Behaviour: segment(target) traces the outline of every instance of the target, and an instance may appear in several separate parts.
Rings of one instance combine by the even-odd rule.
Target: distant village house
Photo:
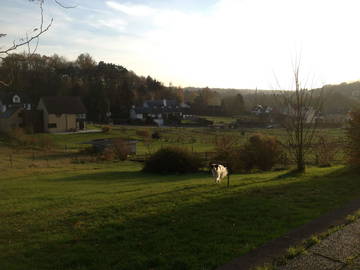
[[[25,112],[24,111],[28,112],[32,109],[31,103],[28,98],[26,94],[19,92],[10,92],[0,91],[0,132],[7,132],[15,128],[22,128],[26,126],[26,119],[24,119]]]
[[[145,101],[142,107],[137,107],[133,106],[130,110],[130,120],[138,120],[145,121],[148,119],[150,119],[158,125],[160,126],[164,125],[167,120],[177,119],[181,119],[186,111],[190,108],[187,104],[180,104],[174,100],[168,100],[165,99],[161,100],[155,100]]]
[[[43,111],[43,123],[44,131],[52,133],[55,132],[62,132],[71,131],[82,130],[86,129],[86,115],[87,111],[84,105],[79,97],[65,96],[56,96],[52,97],[44,97],[40,99],[37,109]]]

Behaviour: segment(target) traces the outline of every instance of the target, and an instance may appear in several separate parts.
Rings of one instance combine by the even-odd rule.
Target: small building
[[[52,97],[45,97],[41,98],[38,104],[37,109],[43,111],[43,127],[45,132],[64,132],[71,131],[82,130],[86,129],[86,115],[87,111],[84,105],[79,97],[67,96],[54,96]]]

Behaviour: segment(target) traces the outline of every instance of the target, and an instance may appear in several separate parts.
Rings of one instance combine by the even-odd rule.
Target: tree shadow
[[[298,177],[305,174],[304,172],[301,172],[297,170],[289,170],[291,171],[287,171],[287,172],[276,177],[278,179],[282,179],[291,178]]]
[[[142,185],[146,183],[152,184],[157,183],[180,182],[183,181],[206,178],[208,176],[204,173],[173,175],[153,174],[145,173],[141,171],[108,171],[104,172],[99,172],[87,174],[83,174],[65,177],[55,179],[54,181],[59,182],[65,182],[88,181],[94,181],[119,182],[127,182],[131,183],[135,185]]]

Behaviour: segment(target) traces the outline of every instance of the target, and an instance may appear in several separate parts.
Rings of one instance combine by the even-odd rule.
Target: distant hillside
[[[255,93],[260,94],[272,94],[278,91],[277,90],[273,90],[253,89],[243,89],[225,88],[209,88],[209,90],[219,93],[221,95],[228,96],[232,96],[238,94],[244,95],[255,94]],[[186,91],[199,91],[205,88],[191,87],[187,87],[183,89]]]
[[[326,85],[319,89],[315,89],[314,91],[323,91],[323,95],[325,96],[325,100],[324,111],[326,113],[345,114],[352,109],[356,107],[360,107],[360,81],[349,83],[343,83],[336,85]]]
[[[349,83],[343,83],[336,85],[325,85],[323,88],[313,89],[314,92],[318,92],[322,91],[325,99],[324,110],[324,114],[345,114],[355,107],[360,107],[360,81]],[[221,98],[225,98],[229,96],[235,96],[238,94],[242,94],[245,104],[246,110],[251,110],[252,107],[259,104],[270,106],[274,106],[275,102],[273,95],[279,93],[279,90],[240,89],[218,88],[210,88],[207,90],[217,93]],[[204,88],[188,87],[183,90],[195,93],[204,89]]]
[[[336,85],[325,85],[325,86],[321,88],[326,93],[336,94],[340,94],[351,99],[353,99],[357,101],[360,101],[360,81],[355,81],[357,82],[347,83],[343,83]]]

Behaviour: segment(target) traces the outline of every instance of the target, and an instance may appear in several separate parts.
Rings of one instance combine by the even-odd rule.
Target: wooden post
[[[13,165],[13,160],[12,155],[10,152],[9,157],[10,166],[12,169]]]
[[[48,155],[48,151],[45,152],[46,156],[47,167],[49,167],[49,162],[48,157],[49,159]]]

